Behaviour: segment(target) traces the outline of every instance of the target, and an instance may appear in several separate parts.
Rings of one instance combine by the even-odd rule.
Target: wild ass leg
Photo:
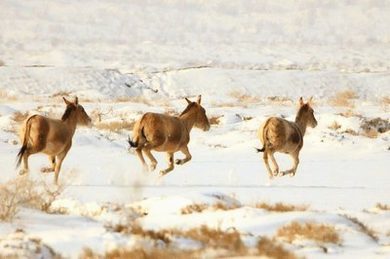
[[[54,173],[55,171],[54,182],[57,186],[58,185],[58,181],[59,173],[61,169],[62,163],[69,150],[71,146],[71,143],[63,152],[58,155],[57,155],[56,159],[56,163]]]
[[[191,160],[192,157],[189,151],[187,146],[183,147],[180,151],[185,155],[185,158],[183,159],[176,159],[175,162],[176,164],[181,165]]]
[[[54,172],[55,170],[55,164],[56,166],[55,160],[55,156],[49,156],[49,160],[51,164],[51,167],[45,167],[41,168],[41,172],[44,173]]]
[[[299,152],[295,152],[297,153],[292,153],[291,156],[293,159],[293,164],[294,162],[292,169],[288,170],[284,172],[283,171],[283,175],[290,174],[291,178],[293,175],[294,177],[299,163]]]
[[[156,167],[157,163],[157,161],[154,157],[151,152],[151,149],[148,147],[146,145],[143,149],[143,151],[147,157],[148,157],[151,162],[150,169],[150,171],[154,171]]]
[[[268,158],[268,152],[265,150],[263,154],[263,157],[264,163],[267,169],[269,174],[269,178],[272,178],[273,176],[271,169],[269,165]]]
[[[271,160],[274,165],[274,168],[273,175],[276,176],[279,174],[279,167],[276,161],[274,156],[274,152],[270,152],[270,156]]]
[[[161,176],[166,174],[174,169],[174,153],[167,153],[167,155],[169,166],[167,169],[163,170],[160,171]]]
[[[148,171],[148,168],[142,153],[142,148],[137,148],[136,151],[137,155],[141,162],[144,170],[145,172]]]
[[[23,168],[19,171],[19,175],[22,175],[28,173],[29,170],[28,165],[28,159],[30,155],[30,154],[26,149],[26,152],[24,153],[22,158],[23,162]]]

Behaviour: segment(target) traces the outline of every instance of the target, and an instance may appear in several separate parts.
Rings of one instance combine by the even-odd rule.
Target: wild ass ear
[[[302,97],[300,97],[299,101],[299,105],[302,106],[304,105],[304,102]]]
[[[309,105],[311,106],[313,103],[313,96],[311,96],[308,102]]]
[[[189,104],[193,103],[187,98],[184,99],[186,100],[188,104]]]
[[[198,104],[202,103],[201,102],[201,95],[199,95],[197,101]]]
[[[64,96],[63,99],[66,105],[70,105],[71,103],[72,102],[68,101]]]
[[[76,105],[78,105],[78,97],[76,95],[74,103]]]

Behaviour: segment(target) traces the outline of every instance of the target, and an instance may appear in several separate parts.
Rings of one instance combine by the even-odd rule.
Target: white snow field
[[[30,157],[30,173],[25,177],[20,176],[15,168],[15,160],[20,147],[17,130],[28,115],[37,114],[60,118],[64,110],[63,96],[72,99],[76,95],[95,124],[92,128],[78,127],[73,140],[73,145],[62,166],[59,183],[64,189],[48,208],[41,210],[30,204],[21,205],[13,218],[0,221],[0,257],[13,256],[19,258],[78,258],[87,248],[102,256],[116,249],[153,249],[184,251],[184,258],[213,258],[227,256],[261,256],[279,258],[284,257],[256,249],[258,240],[265,236],[299,258],[390,258],[390,2],[385,0],[331,1],[259,1],[131,0],[41,1],[1,0],[0,5],[0,192],[0,201],[5,204],[7,193],[1,190],[26,177],[53,189],[53,174],[42,174],[40,168],[50,165],[46,155],[37,154]],[[144,172],[133,150],[129,150],[127,140],[132,134],[132,125],[144,112],[158,112],[178,115],[186,106],[185,97],[195,100],[199,93],[212,125],[209,132],[193,129],[189,146],[193,159],[162,178],[157,173],[168,165],[164,153],[155,153],[159,163],[155,172]],[[261,155],[254,150],[261,145],[257,137],[257,129],[268,116],[280,116],[294,121],[299,96],[314,98],[314,110],[319,126],[307,130],[296,176],[269,179]],[[205,226],[228,233],[238,233],[247,250],[241,254],[232,247],[211,246],[187,237],[170,235],[170,243],[133,232],[118,232],[117,227],[141,226],[145,231],[185,231]],[[340,241],[313,240],[302,234],[290,240],[280,235],[280,229],[294,222],[313,222],[333,227]],[[305,206],[303,210],[276,212],[265,208],[259,203]],[[293,164],[288,156],[277,153],[276,158],[283,171]],[[200,211],[184,211],[201,206]],[[154,257],[147,253],[138,258]],[[190,252],[201,249],[196,256]]]

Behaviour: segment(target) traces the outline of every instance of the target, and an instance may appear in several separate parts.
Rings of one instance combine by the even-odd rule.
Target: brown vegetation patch
[[[379,203],[376,204],[376,208],[378,208],[378,209],[386,211],[390,210],[390,205]]]
[[[0,89],[0,100],[11,101],[16,101],[17,99],[17,97],[10,94],[7,91]]]
[[[349,135],[358,136],[359,134],[359,133],[352,129],[347,129],[342,132],[342,133],[351,134]]]
[[[390,106],[390,96],[386,96],[382,98],[380,102],[380,103],[386,113],[389,110]]]
[[[19,208],[23,206],[31,207],[37,209],[47,212],[54,201],[62,192],[64,188],[63,186],[49,186],[43,182],[37,182],[29,180],[27,177],[21,177],[16,179],[12,180],[0,185],[0,221],[7,221],[12,220],[17,213]]]
[[[270,239],[266,237],[261,237],[257,244],[258,255],[276,259],[297,259],[296,255],[289,251],[285,249],[282,245],[278,244],[276,240],[274,239]]]
[[[314,222],[301,223],[295,221],[281,228],[277,232],[277,236],[281,237],[291,243],[296,239],[301,238],[307,239],[315,241],[319,243],[329,243],[340,244],[341,240],[334,226],[316,223]]]
[[[225,210],[223,211],[232,210],[240,207],[240,205],[236,204],[227,205],[226,203],[218,202],[212,205],[211,205],[200,203],[201,204],[194,203],[196,204],[191,204],[181,209],[181,214],[186,215],[186,214],[199,213],[203,212],[203,211],[208,209],[215,210]]]
[[[51,97],[69,97],[71,94],[71,92],[67,91],[59,91],[51,95]]]
[[[257,208],[263,209],[268,211],[277,212],[282,212],[301,211],[305,211],[309,208],[308,207],[307,205],[297,205],[287,204],[279,202],[274,204],[264,203],[266,202],[260,202],[262,203],[258,203],[254,206]]]
[[[258,103],[262,100],[259,97],[246,94],[243,93],[239,91],[235,90],[233,92],[232,90],[229,94],[231,97],[236,99],[238,103],[239,103],[242,105]]]
[[[95,127],[100,130],[106,130],[118,133],[119,132],[123,130],[126,130],[131,131],[133,128],[135,124],[135,121],[128,121],[123,120],[119,121],[103,122],[101,122],[94,124]]]
[[[384,133],[390,130],[390,124],[389,120],[387,120],[377,117],[379,118],[369,119],[364,119],[361,125],[361,129],[362,129],[364,133],[362,133],[368,137],[378,137],[376,136],[380,133]]]
[[[356,218],[348,215],[341,215],[343,216],[347,219],[349,220],[358,226],[360,231],[364,233],[368,236],[373,240],[376,242],[380,239],[377,236],[375,231],[370,228],[362,222]]]
[[[108,251],[103,255],[96,254],[95,252],[88,248],[84,249],[82,253],[79,257],[81,259],[142,259],[171,259],[173,258],[178,259],[199,258],[199,252],[190,250],[177,250],[170,248],[159,248],[154,247],[150,248],[132,248],[134,249],[126,248],[118,248]]]
[[[358,98],[358,96],[356,92],[353,90],[350,89],[346,90],[337,92],[334,96],[329,99],[330,104],[334,106],[343,107],[354,107],[354,105],[353,100]]]
[[[209,121],[210,125],[218,125],[220,122],[220,118],[223,116],[211,116],[213,117],[209,117]]]
[[[266,99],[270,102],[277,104],[291,104],[293,102],[290,98],[282,96],[271,96],[267,97],[268,98]]]
[[[337,130],[341,128],[341,125],[336,121],[335,121],[329,126],[327,127],[332,130]]]
[[[13,120],[16,122],[21,122],[27,119],[29,115],[29,112],[25,112],[23,113],[18,111],[14,113],[13,112],[12,119]]]

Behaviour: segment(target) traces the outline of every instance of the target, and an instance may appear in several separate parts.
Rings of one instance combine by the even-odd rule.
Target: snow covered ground
[[[81,103],[93,119],[95,127],[77,129],[72,148],[63,164],[60,180],[65,189],[49,209],[49,213],[23,206],[12,222],[0,222],[0,256],[15,252],[21,257],[29,257],[38,246],[46,258],[57,252],[66,257],[77,258],[85,247],[100,253],[119,247],[149,246],[151,242],[137,235],[116,232],[107,226],[139,224],[146,230],[160,231],[172,229],[188,230],[205,225],[213,229],[238,231],[245,245],[250,248],[263,236],[275,239],[297,255],[309,258],[388,258],[390,254],[390,150],[390,132],[366,131],[362,126],[371,119],[381,118],[383,125],[390,121],[390,34],[388,29],[390,5],[387,1],[240,1],[59,1],[0,1],[0,139],[0,184],[18,178],[14,159],[20,147],[16,132],[22,116],[36,113],[59,118],[64,110],[62,96],[79,96]],[[131,133],[131,123],[148,111],[178,114],[186,107],[184,97],[193,98],[202,93],[202,103],[215,123],[208,132],[192,130],[190,148],[193,159],[162,178],[157,173],[167,165],[164,154],[156,154],[159,163],[156,172],[144,173],[133,151],[128,149],[127,138]],[[307,130],[297,175],[269,180],[261,158],[254,148],[261,146],[255,134],[261,122],[270,116],[282,116],[291,120],[295,119],[296,103],[300,96],[314,97],[318,127]],[[341,239],[339,244],[313,242],[302,237],[290,243],[278,236],[278,229],[294,221],[323,223],[334,226]],[[30,157],[30,179],[52,183],[53,175],[40,173],[40,168],[48,165],[48,159],[42,154]],[[278,213],[256,206],[259,202],[307,205],[307,210]],[[200,245],[178,237],[174,242],[174,247],[195,249]],[[195,204],[206,208],[198,213],[183,214],[183,209]],[[290,158],[284,155],[276,155],[282,169],[291,166]]]

